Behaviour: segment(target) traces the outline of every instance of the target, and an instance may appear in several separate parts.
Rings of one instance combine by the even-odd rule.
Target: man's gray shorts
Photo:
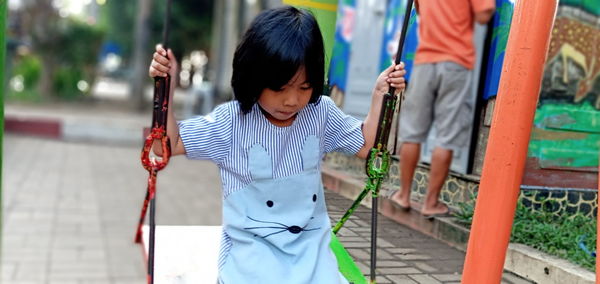
[[[471,95],[471,85],[472,71],[456,63],[447,61],[435,63],[414,65],[400,114],[400,129],[399,134],[401,142],[421,143],[425,141],[433,124],[436,134],[434,146],[456,151],[466,144],[469,138],[469,126],[472,122],[473,110],[469,99]]]

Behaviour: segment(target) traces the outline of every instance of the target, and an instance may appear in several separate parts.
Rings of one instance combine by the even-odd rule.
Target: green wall
[[[554,25],[542,83],[542,89],[534,123],[528,157],[537,159],[539,168],[593,172],[598,170],[600,145],[600,0],[561,0]]]

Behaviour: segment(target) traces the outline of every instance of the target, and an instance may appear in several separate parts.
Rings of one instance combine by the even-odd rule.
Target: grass
[[[31,90],[27,89],[20,92],[17,92],[13,90],[8,91],[7,97],[7,101],[21,102],[34,103],[38,103],[42,102],[42,99],[39,93],[35,90]]]
[[[565,214],[559,215],[544,211],[539,211],[528,208],[520,202],[518,202],[512,229],[511,238],[511,242],[524,244],[554,256],[568,260],[585,268],[591,271],[595,271],[595,255],[591,256],[596,249],[596,220],[584,216],[579,214],[573,215],[569,215]],[[460,211],[454,214],[458,222],[468,227],[471,225],[475,206],[475,202],[459,203]],[[544,201],[551,203],[556,201],[550,200]],[[540,208],[547,208],[545,205]]]

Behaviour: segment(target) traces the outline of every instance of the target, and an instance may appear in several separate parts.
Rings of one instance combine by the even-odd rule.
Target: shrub
[[[11,88],[8,91],[8,99],[13,99],[29,101],[39,101],[40,98],[37,89],[38,84],[41,76],[42,66],[40,59],[33,55],[26,55],[16,59],[13,67],[12,68],[10,78],[18,78],[22,83],[22,90],[15,90]]]
[[[596,220],[584,216],[580,214],[570,215],[565,214],[557,215],[545,210],[547,208],[552,208],[551,203],[556,202],[553,200],[544,200],[540,210],[536,210],[527,207],[519,200],[516,210],[511,235],[511,242],[524,244],[547,253],[570,261],[592,271],[595,271],[595,257],[590,254],[596,249],[596,240],[597,236],[596,225]],[[454,214],[458,222],[468,227],[471,226],[475,205],[476,196],[473,196],[472,201],[459,203],[460,211]]]

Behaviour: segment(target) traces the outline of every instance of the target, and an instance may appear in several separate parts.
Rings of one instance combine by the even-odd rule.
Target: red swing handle
[[[159,171],[166,167],[169,161],[171,154],[171,149],[170,140],[166,133],[165,126],[159,127],[152,127],[150,134],[146,138],[142,151],[141,156],[141,161],[144,168],[149,172],[154,171]],[[162,148],[162,159],[152,159],[150,156],[150,152],[152,148],[153,144],[155,140],[160,140]]]

